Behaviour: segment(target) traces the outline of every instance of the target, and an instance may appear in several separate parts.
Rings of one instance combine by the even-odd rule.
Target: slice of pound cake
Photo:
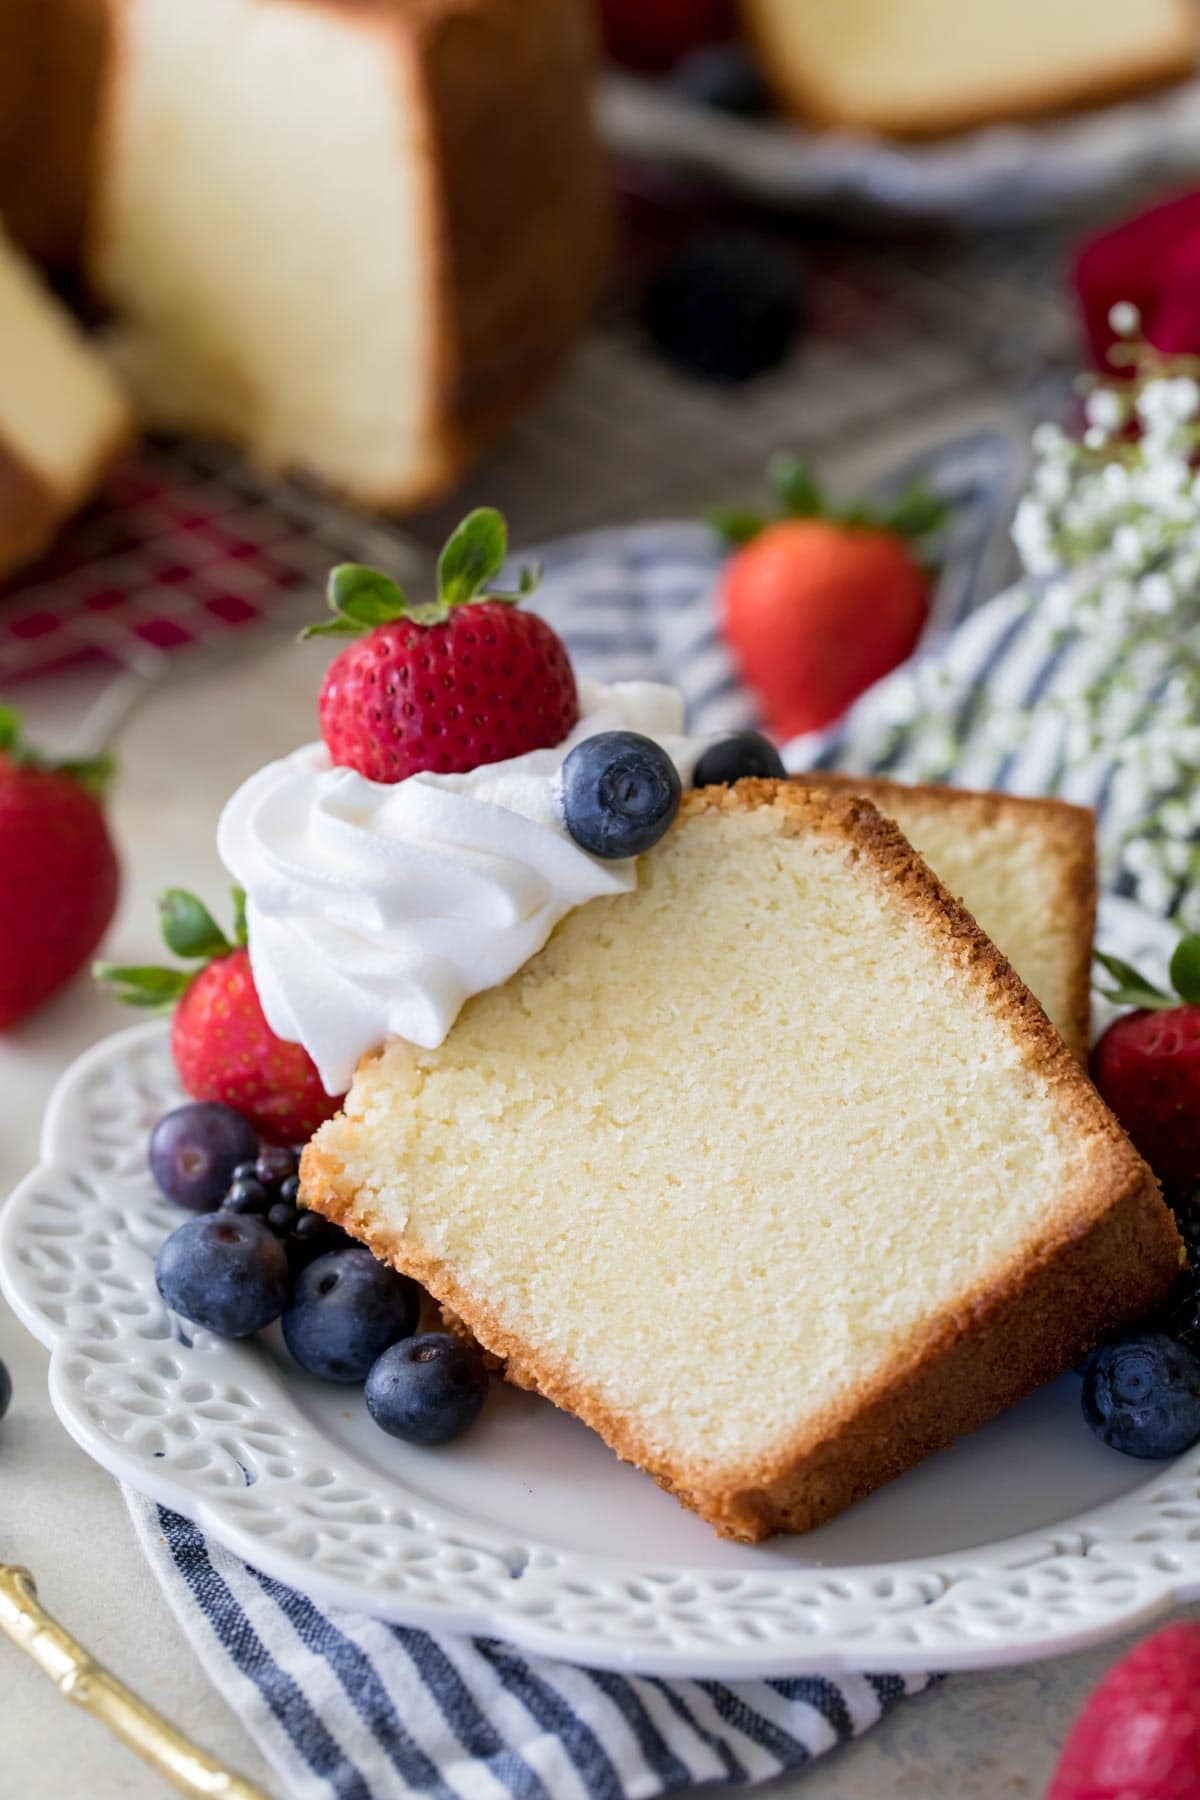
[[[1153,1179],[1011,967],[871,802],[778,781],[687,794],[675,827],[639,864],[637,889],[571,911],[542,950],[504,985],[470,1000],[438,1050],[394,1042],[361,1065],[343,1112],[320,1130],[303,1157],[303,1200],[337,1220],[458,1314],[513,1378],[574,1413],[726,1535],[748,1540],[813,1526],[1057,1375],[1114,1323],[1142,1314],[1164,1296],[1180,1263],[1180,1241]]]
[[[1097,896],[1095,818],[1090,810],[1056,800],[928,786],[914,786],[884,779],[817,773],[797,778],[803,783],[866,795],[895,823],[1008,960],[1038,1000],[1074,1054],[1086,1062],[1090,1035],[1090,983]]]

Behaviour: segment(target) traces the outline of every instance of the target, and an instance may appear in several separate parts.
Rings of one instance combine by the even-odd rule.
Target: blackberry
[[[727,230],[700,234],[686,243],[653,280],[644,301],[643,322],[659,353],[685,373],[713,382],[733,384],[747,381],[779,365],[788,354],[806,313],[805,284],[797,257],[786,245],[750,232]]]

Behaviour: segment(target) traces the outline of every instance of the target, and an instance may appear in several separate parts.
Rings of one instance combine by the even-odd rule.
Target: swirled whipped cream
[[[673,758],[687,787],[704,741],[684,737],[682,698],[668,686],[638,682],[608,685],[580,682],[580,721],[563,743],[458,775],[421,773],[390,786],[333,765],[323,744],[310,744],[256,772],[228,801],[218,827],[218,853],[246,894],[251,964],[267,1022],[279,1037],[305,1046],[331,1095],[345,1091],[360,1057],[396,1035],[427,1049],[441,1044],[467,998],[504,982],[544,945],[555,925],[573,908],[597,897],[630,891],[636,884],[636,859],[606,862],[585,852],[567,833],[559,811],[559,770],[568,751],[591,734],[616,729],[632,729],[656,740]]]

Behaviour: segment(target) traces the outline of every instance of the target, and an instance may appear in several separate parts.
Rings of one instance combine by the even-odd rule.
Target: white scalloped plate
[[[785,119],[740,119],[677,96],[661,82],[612,73],[600,90],[600,119],[609,144],[619,153],[696,171],[733,190],[779,205],[826,207],[851,203],[901,214],[993,223],[1029,221],[1056,214],[1140,177],[1193,174],[1200,151],[1200,78],[1114,104],[1040,122],[1000,123],[928,143],[906,143],[849,131],[813,132]]]
[[[317,1598],[416,1626],[500,1637],[536,1654],[660,1675],[743,1678],[843,1669],[954,1669],[1015,1662],[1071,1650],[1121,1632],[1200,1592],[1200,1447],[1170,1466],[1136,1463],[1105,1449],[1081,1423],[1077,1377],[1069,1376],[817,1531],[754,1549],[724,1543],[576,1422],[533,1397],[502,1388],[464,1443],[435,1453],[403,1447],[370,1424],[360,1393],[304,1377],[273,1340],[238,1345],[186,1327],[162,1305],[153,1281],[153,1255],[180,1214],[157,1195],[144,1166],[147,1129],[179,1097],[163,1025],[153,1022],[97,1045],[63,1076],[45,1116],[43,1161],[0,1212],[0,1281],[18,1316],[51,1351],[50,1390],[57,1413],[79,1444],[119,1479],[189,1516],[250,1563]],[[1102,942],[1129,958],[1161,966],[1168,935],[1159,923],[1119,900],[1102,910]]]

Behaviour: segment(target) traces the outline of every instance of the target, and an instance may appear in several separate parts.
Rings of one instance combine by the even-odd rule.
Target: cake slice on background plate
[[[1079,1060],[1086,1063],[1090,1037],[1090,986],[1097,897],[1095,818],[1091,810],[1054,799],[1029,798],[817,771],[796,776],[802,784],[866,795],[893,821],[1014,967]]]
[[[351,7],[312,0],[108,0],[114,36],[102,83],[99,149],[91,207],[89,273],[118,318],[118,355],[148,416],[169,428],[214,433],[239,443],[266,465],[312,475],[360,503],[389,509],[417,505],[451,487],[473,455],[544,389],[583,327],[596,294],[605,245],[602,168],[589,117],[593,27],[588,0],[360,0]]]
[[[342,1113],[318,1131],[303,1157],[303,1201],[344,1225],[453,1310],[514,1379],[574,1413],[726,1535],[748,1540],[816,1525],[1061,1372],[1118,1321],[1142,1316],[1172,1285],[1182,1247],[1154,1180],[1013,970],[870,801],[768,780],[686,794],[676,826],[640,860],[635,891],[578,906],[511,980],[470,1000],[436,1051],[396,1041],[362,1063]]]
[[[934,137],[1000,121],[1095,105],[1193,72],[1200,47],[1200,15],[1190,0],[1009,0],[1002,6],[990,0],[741,0],[747,27],[760,52],[766,78],[782,104],[808,122],[906,137]]]
[[[0,577],[46,548],[60,524],[88,500],[111,464],[133,435],[133,415],[118,385],[69,312],[47,288],[33,265],[0,234]]]

